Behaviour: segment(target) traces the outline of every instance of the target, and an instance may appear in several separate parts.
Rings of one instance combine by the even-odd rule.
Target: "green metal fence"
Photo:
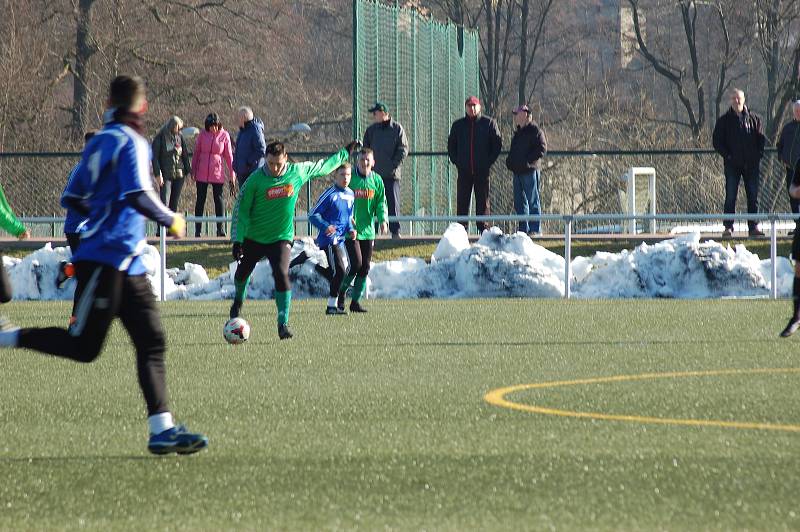
[[[467,96],[479,94],[479,39],[477,33],[449,23],[445,24],[434,21],[413,9],[401,8],[369,0],[354,0],[353,6],[353,131],[355,138],[362,138],[364,131],[373,121],[368,109],[378,100],[387,105],[391,114],[406,130],[412,152],[440,152],[445,150],[450,127],[454,120],[464,115],[464,102]],[[455,214],[454,194],[455,174],[445,157],[414,157],[405,166],[402,199],[403,211],[418,215]]]
[[[724,197],[724,180],[721,158],[709,150],[652,150],[646,151],[567,152],[551,151],[545,159],[541,176],[541,191],[543,214],[625,214],[625,183],[622,177],[630,167],[652,166],[656,172],[656,213],[683,214],[722,213]],[[63,216],[59,199],[70,170],[77,161],[80,154],[0,153],[0,182],[14,210],[21,216]],[[455,179],[449,180],[446,169],[450,166],[445,152],[411,152],[406,163],[400,189],[404,200],[401,215],[455,215]],[[784,168],[774,149],[768,149],[761,163],[761,180],[759,190],[759,211],[769,213],[784,213],[789,211]],[[492,170],[490,196],[492,214],[513,214],[512,177],[504,168],[504,153]],[[311,182],[300,195],[296,215],[306,215],[310,197],[312,204],[330,183],[330,179],[319,179]],[[403,223],[403,234],[440,234],[446,226],[445,222]],[[187,214],[193,214],[196,188],[187,182],[178,209]],[[446,170],[423,179],[413,179],[413,167],[419,172],[426,171],[432,166]],[[329,154],[316,152],[294,152],[294,160],[316,159]],[[36,227],[40,236],[60,235],[60,227]],[[608,225],[591,222],[595,225],[576,225],[575,231],[597,230]],[[736,212],[746,212],[744,190],[741,186]],[[545,223],[544,232],[560,232],[562,227]],[[203,234],[214,234],[214,224],[205,224]],[[307,234],[307,225],[297,224],[298,235]],[[226,188],[226,210],[230,209],[233,201]],[[210,196],[204,213],[213,214]],[[513,224],[504,224],[504,229],[513,230]],[[414,211],[414,198],[418,207]],[[659,230],[669,229],[660,225]]]

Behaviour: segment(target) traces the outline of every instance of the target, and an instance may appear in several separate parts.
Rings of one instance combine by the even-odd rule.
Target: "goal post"
[[[626,215],[646,214],[656,215],[656,172],[654,168],[650,167],[632,167],[627,170],[622,179],[626,181],[627,209]],[[637,220],[629,220],[629,232],[636,235],[638,231]],[[656,233],[656,221],[652,218],[649,222],[649,233]]]

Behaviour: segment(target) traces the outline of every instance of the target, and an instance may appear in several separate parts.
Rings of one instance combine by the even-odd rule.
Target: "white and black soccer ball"
[[[223,336],[226,341],[231,344],[241,344],[248,340],[250,333],[250,327],[247,321],[239,317],[235,317],[226,322],[223,328]]]

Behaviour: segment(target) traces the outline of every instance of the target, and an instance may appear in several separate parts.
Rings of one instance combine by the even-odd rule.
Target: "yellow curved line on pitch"
[[[485,401],[495,406],[516,410],[564,417],[585,418],[604,420],[691,426],[709,426],[730,428],[772,430],[792,432],[800,432],[800,425],[747,422],[652,417],[648,416],[607,414],[602,413],[571,411],[512,402],[506,399],[506,395],[525,390],[551,388],[592,384],[649,380],[671,378],[755,374],[800,373],[800,368],[758,368],[754,369],[725,369],[721,370],[653,373],[581,379],[516,385],[493,390],[484,395]]]

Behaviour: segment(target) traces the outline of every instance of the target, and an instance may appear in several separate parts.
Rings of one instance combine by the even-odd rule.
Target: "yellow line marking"
[[[652,417],[648,416],[607,414],[602,413],[573,411],[513,402],[506,399],[506,395],[527,390],[593,384],[638,381],[673,378],[761,374],[800,373],[800,368],[756,368],[754,369],[724,369],[720,370],[652,373],[569,380],[517,385],[495,389],[485,394],[484,400],[492,405],[515,410],[555,416],[604,420],[689,426],[705,426],[744,429],[773,430],[791,432],[800,432],[800,425],[748,422]]]

